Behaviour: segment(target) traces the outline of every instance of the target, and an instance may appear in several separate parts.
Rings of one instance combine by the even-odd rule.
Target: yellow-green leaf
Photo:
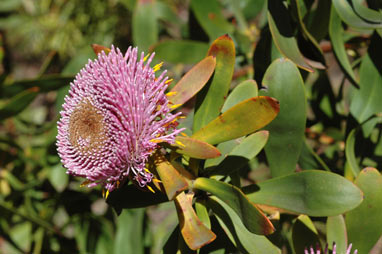
[[[196,250],[209,243],[215,240],[216,236],[213,232],[206,227],[199,219],[196,214],[192,206],[192,202],[193,194],[186,194],[182,192],[175,198],[175,202],[179,219],[180,229],[183,238],[190,249]]]
[[[270,97],[264,96],[259,96],[248,99],[234,106],[194,134],[192,138],[204,141],[211,144],[215,144],[247,135],[263,127],[273,120],[277,115],[279,111],[279,105],[278,101]]]

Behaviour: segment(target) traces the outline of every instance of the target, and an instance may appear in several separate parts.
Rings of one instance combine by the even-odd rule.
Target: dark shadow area
[[[159,191],[154,193],[140,189],[131,183],[130,185],[126,185],[111,192],[107,198],[106,202],[114,208],[119,215],[123,208],[124,209],[146,207],[152,205],[154,205],[168,201],[167,196]]]
[[[295,30],[293,25],[293,21],[286,6],[284,5],[283,1],[277,0],[269,0],[268,3],[268,9],[279,31],[282,36],[287,37],[294,37]]]

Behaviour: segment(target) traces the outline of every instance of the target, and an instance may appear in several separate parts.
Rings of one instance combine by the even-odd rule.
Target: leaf
[[[233,149],[224,159],[217,167],[209,171],[205,171],[206,175],[228,175],[236,171],[245,165],[259,153],[265,145],[268,139],[269,133],[268,131],[259,131],[245,138],[240,144],[233,148]]]
[[[214,195],[223,201],[235,211],[240,218],[247,229],[251,232],[257,234],[265,234],[265,235],[273,233],[275,229],[272,224],[262,212],[251,202],[248,199],[239,188],[229,184],[212,179],[207,178],[199,177],[194,182],[193,188],[208,192]]]
[[[67,185],[69,181],[69,177],[67,173],[66,175],[66,171],[65,168],[63,168],[61,163],[56,165],[49,170],[49,178],[50,182],[56,190],[56,191],[61,192],[64,190]]]
[[[193,0],[190,2],[190,6],[198,21],[211,40],[228,33],[233,33],[234,29],[233,25],[228,22],[222,14],[222,8],[217,0],[211,0],[207,1],[201,0]]]
[[[208,210],[206,206],[206,204],[204,200],[196,200],[195,205],[196,215],[197,213],[198,218],[202,221],[204,225],[206,225],[208,229],[211,229],[211,222],[209,216]]]
[[[216,239],[216,235],[203,224],[196,215],[193,209],[192,204],[192,200],[193,194],[186,195],[183,191],[175,198],[175,202],[178,214],[179,221],[180,225],[180,230],[184,240],[190,249],[196,250],[209,243]]]
[[[348,245],[347,240],[347,234],[345,222],[343,215],[338,215],[336,216],[328,217],[326,225],[327,237],[327,243],[331,243],[335,242],[336,246],[336,249],[338,253],[346,253],[347,245]]]
[[[35,99],[39,92],[39,88],[37,87],[32,87],[27,90],[20,93],[10,99],[10,101],[1,108],[0,109],[0,120],[3,120],[7,118],[18,114],[21,112]]]
[[[382,14],[380,10],[374,10],[365,6],[363,0],[351,0],[351,5],[353,9],[354,13],[362,19],[369,23],[371,23],[380,24],[382,29]]]
[[[354,176],[359,176],[357,175],[361,172],[360,171],[357,160],[356,161],[355,150],[355,142],[357,129],[353,129],[349,134],[346,140],[345,152],[347,161]]]
[[[25,91],[30,88],[32,92],[34,89],[38,89],[40,93],[52,91],[57,90],[68,85],[75,78],[72,76],[48,75],[47,75],[37,79],[30,79],[17,81],[11,84],[3,86],[0,93],[2,98],[8,98]]]
[[[215,144],[247,135],[265,126],[275,118],[279,111],[279,105],[278,101],[270,97],[264,96],[260,96],[248,99],[234,106],[194,134],[192,138],[204,141],[211,144]]]
[[[323,161],[313,150],[307,143],[306,140],[303,143],[302,148],[298,162],[298,165],[303,169],[323,169],[330,172],[331,171],[328,167]]]
[[[216,59],[212,56],[208,56],[201,61],[185,74],[182,78],[174,87],[170,92],[175,94],[169,97],[169,101],[174,105],[182,105],[194,96],[198,92],[199,92],[208,81],[212,75],[214,71],[216,64]]]
[[[144,254],[144,241],[143,237],[145,209],[141,209],[133,209],[125,210],[118,216],[116,224],[117,227],[115,236],[114,247],[114,254],[132,253],[137,254]]]
[[[374,168],[365,168],[360,173],[354,183],[364,192],[364,200],[361,205],[346,214],[346,223],[348,235],[348,241],[353,244],[353,248],[358,250],[359,253],[369,253],[373,246],[375,245],[382,234],[382,219],[381,215],[382,207],[382,175]]]
[[[329,19],[324,19],[321,17],[328,17],[330,14],[331,5],[331,0],[322,0],[318,2],[317,3],[317,7],[313,15],[314,15],[311,22],[309,22],[309,30],[314,37],[318,42],[325,38],[328,32],[329,23]]]
[[[194,133],[213,120],[219,115],[225,99],[228,93],[233,73],[235,61],[235,47],[231,38],[227,35],[223,35],[214,41],[210,47],[208,52],[208,56],[214,56],[216,59],[216,63],[215,72],[211,82],[198,93],[196,102],[193,129]]]
[[[97,55],[103,51],[107,54],[111,51],[110,49],[104,46],[97,44],[93,44],[91,45],[95,54]]]
[[[158,27],[157,16],[155,12],[155,0],[138,0],[135,8],[133,12],[132,23],[132,32],[134,45],[139,46],[140,51],[148,52],[149,47],[155,44],[158,40]]]
[[[260,183],[256,186],[248,187],[243,190],[251,201],[257,204],[262,204],[280,208],[293,212],[301,214],[305,214],[311,216],[334,216],[351,210],[358,206],[362,201],[362,192],[354,184],[343,177],[336,174],[324,171],[314,170],[305,170],[305,171],[271,179]],[[258,191],[250,193],[252,187]]]
[[[275,120],[265,127],[270,133],[269,141],[265,147],[265,152],[273,178],[294,172],[305,138],[304,131],[305,133],[307,104],[305,94],[304,84],[299,71],[291,61],[286,59],[277,59],[269,67],[266,72],[263,79],[263,84],[269,89],[263,94],[276,98],[280,103],[280,111]]]
[[[189,137],[185,137],[177,136],[176,139],[174,146],[178,147],[175,152],[182,154],[190,156],[192,158],[202,159],[215,158],[220,156],[221,154],[219,150],[215,147],[205,142],[195,139]],[[176,142],[180,142],[180,144],[178,143]]]
[[[228,153],[232,151],[232,149],[241,143],[241,141],[245,138],[239,138],[237,139],[231,140],[224,142],[218,144],[217,147],[221,153],[221,156],[216,158],[206,160],[204,166],[205,169],[211,168],[216,166],[221,163],[228,154]]]
[[[177,194],[181,192],[186,189],[187,189],[188,185],[187,181],[173,165],[158,151],[152,155],[153,164],[154,162],[157,172],[164,187],[166,193],[169,200],[173,200]]]
[[[353,27],[360,28],[374,29],[375,28],[382,28],[382,20],[379,20],[379,22],[375,22],[371,20],[368,20],[359,16],[359,14],[355,13],[348,0],[333,0],[333,5],[341,18],[344,22]]]
[[[242,82],[237,86],[233,89],[233,90],[228,96],[221,111],[223,113],[232,107],[241,102],[247,99],[258,96],[258,87],[256,81],[252,80],[247,80]]]
[[[304,16],[303,9],[306,8],[301,0],[295,0],[290,3],[292,8],[294,7],[296,11],[297,16],[300,30],[302,34],[302,41],[305,45],[306,49],[311,55],[316,60],[309,59],[309,64],[314,67],[318,69],[325,69],[325,59],[323,55],[323,53],[319,44],[316,40],[308,30],[304,22]]]
[[[336,11],[333,5],[330,14],[329,33],[334,53],[340,65],[344,72],[352,83],[358,88],[359,88],[358,80],[356,78],[354,72],[352,68],[345,49],[345,43],[343,38],[343,34],[344,30],[343,31],[341,20]]]
[[[152,49],[155,53],[157,58],[163,61],[168,62],[175,64],[195,64],[204,59],[209,47],[207,43],[197,41],[181,40],[165,40],[154,45]]]
[[[382,112],[382,105],[379,94],[382,94],[382,75],[378,69],[374,65],[368,54],[363,57],[359,71],[360,75],[360,89],[355,91],[352,99],[350,107],[350,111],[360,124],[361,123],[366,120],[374,114]]]
[[[298,47],[296,39],[293,36],[294,33],[292,28],[290,19],[289,14],[287,9],[281,1],[275,0],[269,0],[268,3],[268,14],[267,12],[269,26],[272,36],[274,42],[279,51],[287,58],[288,58],[301,68],[309,72],[315,72],[308,64],[305,60]]]
[[[310,247],[311,246],[315,246],[320,243],[319,242],[318,234],[316,228],[315,228],[313,223],[310,218],[306,215],[300,215],[298,217],[293,225],[292,230],[292,234],[293,246],[295,253],[304,253],[305,249]]]
[[[281,252],[278,248],[271,243],[265,236],[257,235],[249,231],[244,225],[240,218],[233,209],[226,204],[215,196],[212,196],[208,198],[207,204],[212,210],[217,218],[219,223],[222,227],[231,241],[238,249],[241,253],[260,254],[280,254]]]

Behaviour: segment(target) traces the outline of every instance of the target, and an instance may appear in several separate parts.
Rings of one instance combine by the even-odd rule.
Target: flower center
[[[71,114],[69,124],[69,140],[72,146],[76,148],[83,154],[90,152],[90,153],[99,151],[102,147],[107,137],[106,133],[106,129],[104,121],[104,116],[100,113],[98,109],[91,104],[89,100],[84,100],[86,101],[80,103],[75,109],[73,113]]]

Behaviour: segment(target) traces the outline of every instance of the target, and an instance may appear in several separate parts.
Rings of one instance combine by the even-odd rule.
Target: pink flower
[[[329,254],[328,250],[328,246],[326,245],[325,251],[321,252],[321,248],[316,248],[316,250],[315,251],[313,247],[310,247],[309,251],[308,249],[305,249],[304,254]],[[351,243],[348,247],[348,248],[344,254],[351,254],[352,245]],[[337,244],[333,243],[333,249],[332,254],[337,254],[337,253],[336,250],[336,245]],[[356,250],[354,250],[353,254],[357,254],[359,252]],[[338,254],[342,254],[343,253],[338,253]]]
[[[103,52],[99,54],[97,59],[89,62],[76,76],[65,99],[58,124],[57,146],[59,155],[68,174],[87,178],[87,182],[89,187],[101,184],[110,192],[128,177],[135,181],[142,187],[151,182],[153,175],[145,167],[148,158],[158,147],[158,143],[163,142],[174,143],[175,136],[184,129],[176,130],[177,120],[180,113],[171,114],[168,100],[165,91],[169,83],[164,70],[159,77],[155,77],[155,73],[162,65],[158,65],[153,68],[149,66],[153,58],[154,54],[146,61],[143,53],[138,61],[137,48],[129,48],[124,55],[112,46],[111,51],[107,55]]]

